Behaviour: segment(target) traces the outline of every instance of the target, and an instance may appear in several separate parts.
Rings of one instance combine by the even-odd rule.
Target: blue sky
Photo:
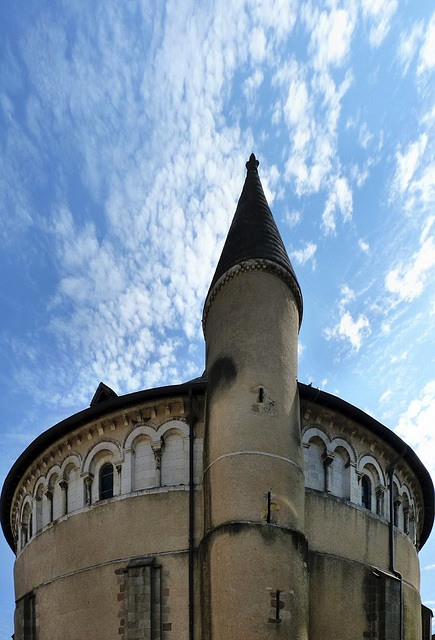
[[[299,377],[362,408],[395,431],[412,446],[435,478],[435,377],[434,366],[435,280],[434,213],[435,191],[435,12],[430,1],[367,0],[317,3],[288,0],[140,3],[21,0],[2,4],[0,16],[0,426],[3,444],[0,454],[0,482],[26,445],[54,423],[88,405],[100,380],[119,393],[183,381],[203,373],[204,347],[200,323],[202,304],[245,178],[244,164],[253,150],[260,159],[260,177],[302,288],[305,310],[300,337]],[[12,552],[1,540],[0,640],[11,637],[13,615]],[[435,535],[421,552],[423,601],[435,608]]]

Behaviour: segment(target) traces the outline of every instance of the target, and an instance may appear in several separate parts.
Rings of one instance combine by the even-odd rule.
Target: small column
[[[378,516],[384,517],[384,497],[386,493],[386,487],[382,485],[378,485],[376,488],[375,492],[376,498],[376,512]]]
[[[161,438],[159,441],[151,443],[151,447],[153,451],[156,463],[156,486],[161,486],[161,462],[164,445],[164,442]]]
[[[399,495],[394,498],[394,524],[398,529],[400,526],[400,507],[402,503],[402,499]]]
[[[38,529],[37,528],[37,504],[41,501],[39,500],[41,499],[36,496],[35,495],[32,499],[32,516],[30,522],[30,532],[29,530],[30,537],[33,537],[36,533]]]
[[[409,536],[414,545],[415,543],[416,545],[416,538],[415,534],[416,530],[416,526],[415,512],[412,510],[410,510],[409,517]]]
[[[334,459],[334,453],[326,452],[322,457],[325,475],[325,492],[331,492],[331,465]]]
[[[114,495],[120,495],[122,492],[121,488],[122,486],[122,464],[119,463],[115,465],[118,477],[116,484],[114,481]]]
[[[87,473],[83,475],[84,484],[85,488],[85,505],[91,505],[92,501],[92,488],[94,475],[90,473]]]
[[[47,516],[47,520],[46,524],[53,522],[53,491],[51,487],[47,487],[44,492],[45,493],[47,512],[46,510]]]
[[[61,517],[67,515],[68,511],[68,483],[66,480],[62,480],[59,482],[59,486],[61,490]]]
[[[121,476],[121,487],[120,491],[122,494],[126,494],[130,493],[133,489],[134,485],[134,479],[133,475],[134,473],[133,456],[132,449],[128,449],[124,451],[124,455],[123,472]]]

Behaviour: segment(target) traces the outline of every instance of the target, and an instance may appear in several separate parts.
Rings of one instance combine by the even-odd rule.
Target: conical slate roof
[[[252,153],[250,158],[246,164],[247,174],[245,182],[229,232],[206,299],[206,306],[216,284],[227,272],[238,265],[242,265],[249,261],[263,261],[263,264],[276,265],[276,270],[290,286],[295,297],[298,306],[300,321],[302,317],[302,296],[300,287],[282,239],[264,194],[258,172],[259,163]]]

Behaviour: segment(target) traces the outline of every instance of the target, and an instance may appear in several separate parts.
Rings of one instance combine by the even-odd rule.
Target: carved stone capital
[[[83,477],[85,485],[88,488],[92,487],[94,477],[93,474],[89,473],[88,473],[83,476]]]
[[[381,485],[378,485],[375,490],[375,494],[378,499],[382,499],[384,496],[387,490],[385,486]]]
[[[151,447],[153,451],[156,462],[157,469],[160,469],[162,456],[164,447],[164,442],[161,438],[159,441],[151,443]]]
[[[332,463],[334,459],[334,454],[329,452],[325,452],[322,456],[322,459],[324,467],[329,467]]]

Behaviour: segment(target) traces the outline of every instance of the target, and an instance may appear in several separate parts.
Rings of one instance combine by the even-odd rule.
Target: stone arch
[[[188,436],[189,432],[187,424],[179,420],[170,420],[160,426],[157,433],[162,442],[161,469],[161,486],[188,484]]]
[[[32,536],[33,530],[33,515],[31,498],[29,493],[24,497],[21,508],[20,523],[20,530],[21,534],[20,538],[20,542],[21,550],[26,545]]]
[[[123,460],[122,450],[120,445],[116,440],[108,439],[100,441],[96,444],[88,451],[82,464],[82,474],[91,473],[93,468],[97,463],[98,458],[102,457],[96,455],[101,452],[105,452],[113,458],[113,464],[121,464]]]
[[[169,418],[168,420],[159,425],[156,435],[154,439],[157,440],[162,437],[164,438],[166,433],[171,430],[178,430],[181,436],[188,439],[189,433],[189,426],[185,420]]]
[[[47,485],[47,480],[46,476],[40,476],[36,482],[33,488],[33,497],[34,499],[37,495],[41,495],[41,492],[45,491],[45,489]]]
[[[304,435],[305,486],[309,488],[325,491],[325,474],[324,461],[329,442],[324,433],[316,428],[311,428]]]
[[[49,470],[46,475],[46,484],[47,488],[55,489],[54,488],[55,484],[58,478],[62,476],[61,466],[57,465],[53,465]]]
[[[65,493],[64,500],[64,509],[66,514],[72,513],[83,506],[83,497],[82,484],[80,478],[81,473],[80,473],[82,461],[80,455],[76,453],[73,453],[66,457],[61,466],[62,476],[65,483],[64,488]]]
[[[386,481],[384,471],[375,457],[369,454],[363,454],[360,458],[358,464],[358,470],[362,472],[364,468],[368,465],[374,475],[374,477],[378,484],[386,486]]]
[[[380,516],[385,518],[386,500],[386,481],[384,471],[375,457],[370,454],[364,454],[359,458],[358,470],[360,486],[360,504],[365,507],[364,503],[367,499],[367,484],[363,477],[370,478],[370,510]]]
[[[82,462],[80,454],[79,454],[75,452],[70,454],[66,457],[62,463],[61,468],[61,473],[64,478],[65,476],[65,472],[66,468],[73,464],[75,467],[80,469],[81,467]]]
[[[132,490],[136,491],[152,487],[156,485],[156,460],[152,445],[153,441],[147,432],[143,431],[137,434],[131,443],[132,457]]]
[[[355,449],[351,443],[347,439],[340,437],[336,437],[331,440],[329,447],[330,452],[334,452],[339,446],[347,451],[349,458],[349,462],[356,465],[357,461],[357,454]]]
[[[110,439],[106,439],[99,442],[89,450],[82,464],[82,475],[87,485],[88,503],[93,503],[100,500],[100,469],[106,464],[112,464],[114,468],[113,479],[113,496],[120,495],[121,485],[121,466],[123,459],[122,451],[121,447],[117,441]]]
[[[42,529],[43,525],[43,513],[44,495],[46,491],[46,479],[41,477],[35,485],[34,490],[34,495],[33,499],[34,503],[34,530],[36,534]]]
[[[315,435],[324,442],[325,449],[329,449],[331,441],[329,434],[318,426],[311,425],[306,428],[303,433],[302,437],[302,441],[304,445],[309,444],[309,442]]]
[[[350,464],[351,460],[348,447],[343,446],[342,442],[337,443],[333,440],[331,447],[335,444],[333,451],[333,457],[331,465],[330,478],[330,492],[334,495],[350,500],[351,490],[350,472],[351,470]]]
[[[45,497],[45,510],[44,524],[47,524],[58,519],[64,515],[64,505],[61,484],[60,484],[63,478],[61,468],[59,465],[53,465],[47,474],[47,479]]]
[[[136,426],[131,429],[124,440],[123,447],[124,450],[128,450],[132,448],[134,441],[138,436],[143,435],[147,435],[152,442],[158,439],[156,434],[157,428],[152,425],[148,423],[149,424]]]

